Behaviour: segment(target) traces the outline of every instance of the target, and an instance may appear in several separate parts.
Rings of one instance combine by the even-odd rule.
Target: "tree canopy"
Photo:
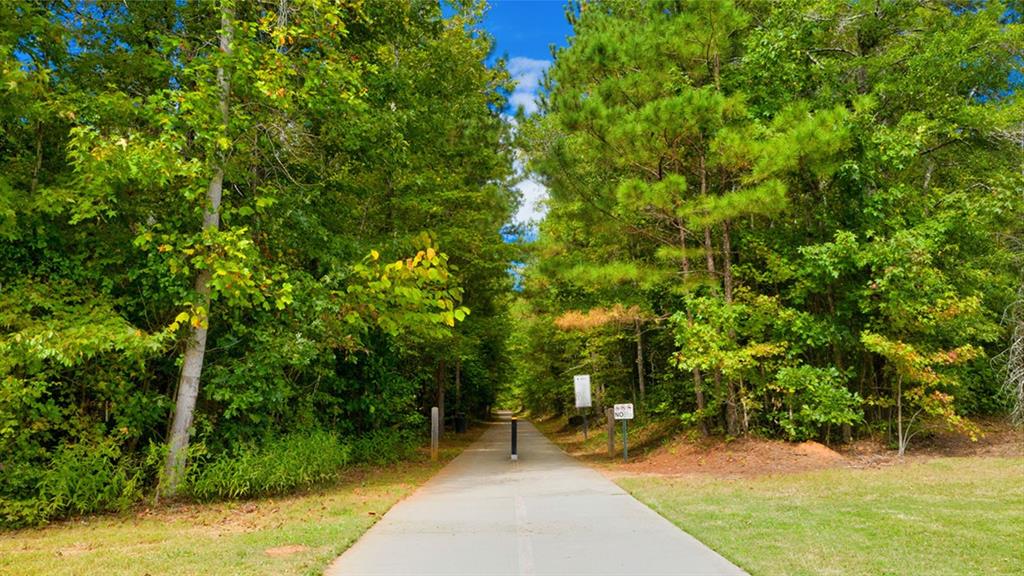
[[[588,371],[606,383],[605,403],[639,398],[646,411],[734,435],[755,431],[792,439],[849,437],[855,430],[891,429],[902,453],[923,419],[975,433],[965,414],[1001,410],[1004,400],[991,358],[1008,345],[1008,330],[999,320],[1023,282],[1015,244],[1024,222],[1022,108],[1013,83],[1022,68],[1020,6],[999,3],[678,1],[650,2],[593,1],[576,4],[570,13],[575,33],[548,73],[542,111],[522,129],[521,145],[550,191],[549,210],[525,273],[523,302],[515,308],[521,327],[514,344],[541,364],[520,367],[518,383],[529,407],[569,406],[564,370]],[[633,323],[565,323],[566,316],[600,317],[623,305],[642,312]]]
[[[567,411],[573,373],[591,373],[597,406],[633,400],[641,418],[663,418],[708,433],[835,441],[884,434],[902,454],[921,431],[940,424],[976,437],[973,415],[1007,412],[1010,388],[1020,399],[1024,216],[1024,109],[1019,98],[1024,40],[1020,2],[759,0],[585,0],[566,6],[574,34],[546,74],[537,114],[505,115],[513,82],[481,26],[485,3],[420,0],[9,0],[0,6],[0,526],[20,526],[64,515],[124,507],[146,494],[208,498],[278,493],[330,479],[346,462],[396,458],[417,439],[432,405],[447,415],[486,415],[504,387],[535,414]],[[547,214],[529,241],[509,242],[520,162],[548,187]]]
[[[28,520],[54,460],[74,446],[108,446],[110,466],[123,464],[143,484],[160,480],[172,494],[184,480],[187,446],[215,453],[280,435],[323,428],[343,436],[419,425],[423,413],[458,382],[458,393],[448,412],[482,413],[495,399],[495,383],[508,368],[504,347],[509,262],[515,253],[500,234],[516,207],[508,126],[501,117],[510,80],[502,66],[485,65],[492,43],[478,28],[483,6],[466,2],[445,18],[436,2],[290,0],[202,2],[97,0],[92,2],[5,2],[0,5],[0,289],[0,468],[0,520],[15,524]],[[136,465],[166,440],[172,445],[164,470]]]

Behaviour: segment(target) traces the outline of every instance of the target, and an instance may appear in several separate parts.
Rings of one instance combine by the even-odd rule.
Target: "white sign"
[[[628,403],[626,404],[615,404],[613,409],[614,420],[630,420],[634,418],[634,408],[632,403]]]
[[[591,388],[590,375],[574,375],[575,399],[575,404],[577,408],[582,408],[591,407]]]

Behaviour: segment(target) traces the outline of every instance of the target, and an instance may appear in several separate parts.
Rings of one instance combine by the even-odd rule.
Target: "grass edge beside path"
[[[18,574],[22,576],[76,574],[175,575],[233,574],[318,575],[395,504],[413,492],[481,435],[486,426],[479,426],[462,435],[445,435],[437,462],[429,461],[429,451],[420,450],[415,459],[384,467],[358,467],[346,472],[337,484],[294,495],[273,498],[200,504],[185,504],[150,510],[141,508],[126,514],[85,517],[55,523],[42,528],[0,532],[0,574]]]
[[[580,434],[567,429],[561,419],[540,422],[537,428],[569,454],[604,473],[634,497],[753,576],[899,576],[1024,575],[1024,456],[991,456],[921,457],[877,468],[859,469],[841,465],[815,470],[760,475],[701,472],[664,475],[622,464],[618,456],[608,459],[600,450],[606,438],[593,430],[585,445]]]
[[[808,575],[1017,575],[1024,574],[1024,458],[971,457],[939,459],[879,469],[860,470],[843,468],[752,478],[622,476],[614,480],[639,500],[755,576]]]

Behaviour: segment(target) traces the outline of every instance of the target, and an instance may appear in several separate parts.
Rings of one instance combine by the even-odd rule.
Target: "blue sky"
[[[495,39],[495,50],[492,58],[506,57],[509,71],[518,84],[509,99],[513,111],[521,105],[528,114],[537,110],[534,101],[543,73],[552,62],[551,45],[565,46],[572,31],[565,17],[565,2],[561,0],[491,0],[491,6],[485,17],[484,27]],[[523,196],[522,206],[513,219],[518,223],[527,224],[540,220],[543,216],[543,206],[537,204],[546,197],[546,191],[541,183],[526,177],[517,187]]]

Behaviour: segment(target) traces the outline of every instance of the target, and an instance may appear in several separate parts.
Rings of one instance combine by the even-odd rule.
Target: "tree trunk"
[[[706,418],[702,376],[701,372],[699,368],[694,368],[692,372],[694,380],[694,388],[696,405],[699,416],[698,421],[702,434],[709,435],[709,429]],[[682,223],[678,224],[682,257],[682,267],[684,282],[688,281],[690,273],[690,265],[688,257],[686,254],[687,245],[686,240],[686,230]],[[688,325],[692,326],[693,322],[692,313],[688,308],[687,310]]]
[[[445,411],[445,391],[447,374],[446,369],[446,361],[442,358],[439,362],[435,375],[435,381],[437,392],[437,406],[439,410],[439,430],[442,435],[444,433]]]
[[[175,410],[170,432],[169,447],[160,493],[171,498],[177,493],[185,472],[189,442],[189,431],[193,422],[205,356],[210,307],[210,269],[204,269],[197,275],[194,287],[202,310],[200,315],[205,317],[196,325],[192,325],[184,354],[182,368],[177,393]],[[203,230],[218,230],[224,178],[224,157],[219,155],[208,188],[203,220]],[[222,62],[217,69],[217,82],[220,92],[219,109],[222,123],[226,130],[229,119],[228,101],[230,90],[230,81]],[[230,56],[232,48],[232,13],[226,5],[222,5],[219,43],[222,54]]]
[[[730,222],[726,220],[722,224],[723,280],[725,302],[730,305],[733,300],[733,282],[731,270],[731,249]],[[726,419],[728,433],[734,436],[738,434],[740,430],[737,406],[737,383],[730,378],[726,383],[727,388]],[[735,338],[735,330],[730,327],[729,332],[730,338]]]
[[[897,376],[897,421],[898,443],[898,455],[901,459],[904,456],[906,445],[903,426],[902,411],[902,390],[901,386],[902,382],[902,376]]]
[[[733,301],[733,279],[731,269],[731,244],[730,223],[727,219],[722,225],[723,229],[722,245],[723,255],[723,280],[725,300],[728,304]]]
[[[704,229],[704,244],[706,259],[706,265],[709,277],[713,279],[716,274],[716,270],[713,252],[712,233],[710,226],[706,226]]]
[[[834,336],[831,340],[834,364],[841,374],[844,372],[844,364],[842,350],[837,339]],[[842,424],[841,428],[842,436],[842,442],[847,444],[852,443],[852,428],[851,424],[847,422]],[[834,300],[834,292],[831,284],[827,293],[828,299],[829,311],[834,319],[836,312]]]
[[[716,274],[715,262],[713,252],[712,234],[710,225],[704,228],[704,244],[706,259],[706,266],[710,278],[714,278]],[[716,368],[713,372],[714,388],[719,398],[721,397],[722,383],[722,375],[721,370]],[[726,420],[731,432],[731,427],[729,424],[729,418],[727,413]],[[705,186],[704,179],[702,172],[702,190]]]
[[[43,131],[41,122],[36,122],[36,135],[35,162],[30,187],[30,194],[34,197],[38,187],[39,181],[39,175],[42,167],[43,155]]]
[[[644,354],[643,341],[641,326],[642,326],[640,319],[635,319],[636,355],[636,359],[638,378],[638,383],[641,407],[644,403],[645,393]]]
[[[455,369],[455,377],[456,409],[457,413],[462,411],[461,398],[461,358],[457,358]]]

